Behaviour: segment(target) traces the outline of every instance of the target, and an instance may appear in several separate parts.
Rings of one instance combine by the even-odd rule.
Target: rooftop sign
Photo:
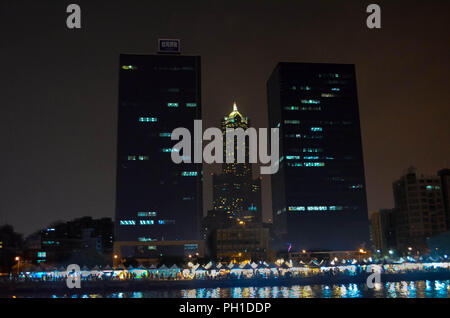
[[[180,40],[178,39],[158,39],[158,45],[160,54],[161,53],[180,53]]]

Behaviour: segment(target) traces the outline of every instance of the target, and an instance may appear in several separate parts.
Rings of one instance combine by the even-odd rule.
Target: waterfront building
[[[87,259],[88,256],[93,261],[97,260],[108,261],[112,255],[114,236],[114,224],[111,218],[105,218],[95,219],[86,216],[66,222],[56,222],[43,229],[36,232],[27,237],[25,241],[24,253],[27,259],[34,263],[42,263],[55,265],[67,262],[75,257]]]
[[[274,256],[270,249],[270,237],[269,228],[256,224],[249,224],[241,223],[228,228],[218,229],[214,234],[215,257],[218,259],[227,260],[271,260]]]
[[[437,176],[429,175],[429,176],[417,174],[416,169],[411,167],[397,180],[393,182],[393,190],[395,205],[396,238],[397,244],[398,251],[411,251],[427,252],[428,248],[426,240],[440,233],[445,232],[447,228],[442,195],[441,184],[441,179]]]
[[[303,63],[278,63],[267,83],[269,127],[280,129],[280,156],[279,171],[271,177],[273,221],[275,234],[279,244],[277,250],[297,252],[303,250],[351,250],[367,249],[369,245],[369,228],[360,126],[355,69],[354,65]]]
[[[134,258],[151,259],[168,256],[182,256],[194,253],[201,253],[202,183],[202,163],[185,163],[175,164],[171,159],[171,151],[179,151],[173,147],[178,141],[171,141],[171,133],[175,128],[183,127],[193,131],[194,120],[201,119],[201,62],[199,56],[186,56],[175,54],[143,55],[121,54],[119,65],[119,90],[116,201],[116,240],[114,248],[115,259],[130,257]],[[194,158],[182,158],[193,162]]]

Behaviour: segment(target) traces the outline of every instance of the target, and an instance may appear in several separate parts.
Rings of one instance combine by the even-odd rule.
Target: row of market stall
[[[419,263],[407,261],[385,264],[370,263],[360,264],[355,261],[340,263],[311,261],[307,263],[290,261],[278,261],[274,263],[260,262],[248,262],[223,264],[210,262],[205,265],[189,263],[181,267],[176,265],[168,266],[164,265],[158,266],[152,265],[148,267],[141,265],[137,267],[132,266],[112,268],[110,266],[89,268],[85,266],[75,271],[62,267],[58,268],[50,267],[45,268],[38,266],[20,273],[19,277],[25,279],[54,280],[63,279],[70,275],[78,275],[83,279],[152,279],[156,280],[173,279],[211,279],[244,278],[258,277],[263,278],[285,276],[293,277],[329,274],[335,275],[339,274],[354,275],[365,272],[370,273],[374,272],[395,273],[422,271],[450,270],[450,262],[433,262]]]

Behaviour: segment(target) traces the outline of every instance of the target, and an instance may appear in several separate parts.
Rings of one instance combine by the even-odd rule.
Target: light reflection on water
[[[73,298],[96,298],[100,297],[113,298],[358,298],[362,297],[371,298],[450,298],[450,281],[430,281],[395,282],[388,282],[375,285],[375,289],[370,289],[364,284],[319,285],[307,286],[302,286],[296,285],[288,287],[283,286],[265,287],[245,287],[223,288],[206,288],[173,290],[160,290],[137,292],[123,292],[117,293],[72,295]],[[51,295],[52,298],[65,297],[58,295]]]

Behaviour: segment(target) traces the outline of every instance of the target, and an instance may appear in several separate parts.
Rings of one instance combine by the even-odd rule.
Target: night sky
[[[450,88],[449,1],[263,1],[259,0],[231,1],[42,1],[0,0],[1,103],[0,116],[0,224],[10,223],[20,232],[28,234],[58,220],[67,220],[86,215],[97,217],[114,217],[118,73],[119,53],[156,54],[158,38],[180,38],[183,55],[202,55],[202,94],[204,127],[219,126],[221,118],[231,111],[233,100],[237,101],[240,113],[249,117],[254,127],[267,127],[266,81],[277,62],[313,62],[354,63],[356,68],[369,210],[393,207],[392,182],[412,165],[429,175],[442,168],[450,168]],[[372,31],[366,27],[366,5],[377,2],[382,8],[382,29]],[[66,29],[66,6],[71,3],[80,4],[82,12],[82,30]],[[270,176],[263,176],[263,206],[265,219],[270,217]],[[205,211],[211,207],[211,182],[210,173],[219,169],[205,165]]]

